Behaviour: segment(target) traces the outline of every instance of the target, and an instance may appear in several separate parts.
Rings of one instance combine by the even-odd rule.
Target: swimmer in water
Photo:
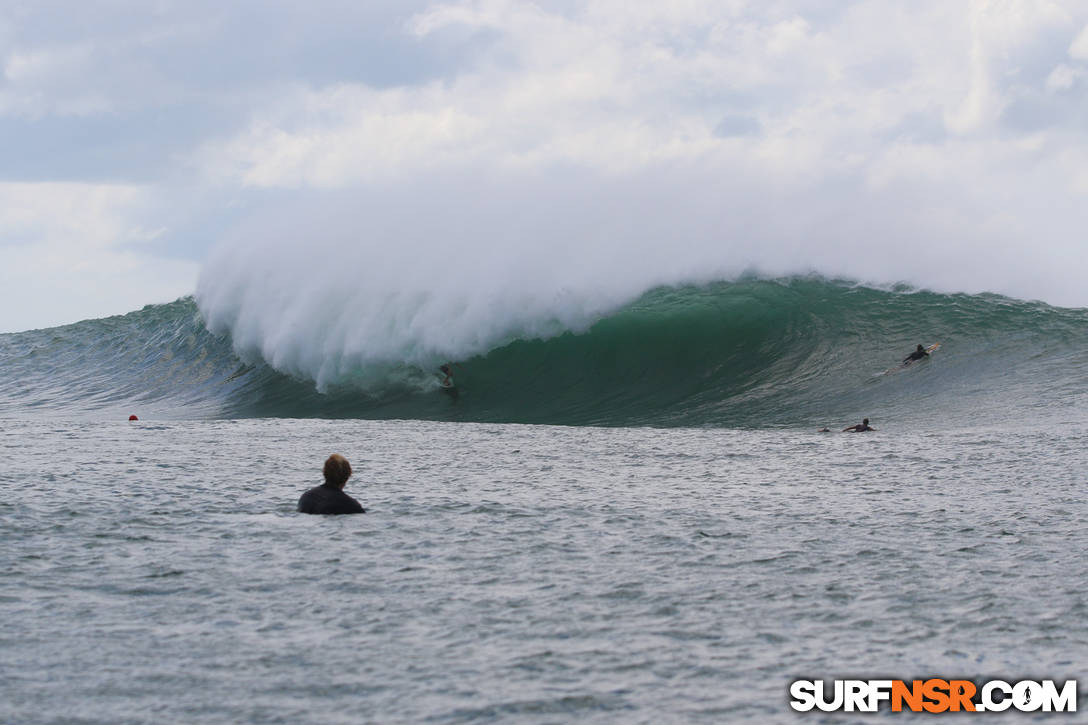
[[[869,426],[869,418],[864,418],[861,424],[844,428],[842,432],[863,432],[876,431],[876,429]]]
[[[300,498],[298,504],[298,512],[309,514],[346,514],[365,513],[365,509],[355,499],[342,491],[352,472],[350,464],[341,454],[333,454],[325,462],[323,472],[325,483],[306,491]]]

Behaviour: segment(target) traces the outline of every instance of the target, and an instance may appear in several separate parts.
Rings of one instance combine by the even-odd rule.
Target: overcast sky
[[[435,214],[455,223],[453,208],[473,208],[472,235],[486,244],[517,245],[508,224],[543,204],[569,240],[591,246],[603,236],[642,235],[639,244],[722,249],[712,266],[724,258],[772,272],[806,269],[881,282],[908,281],[941,289],[990,290],[1067,305],[1088,306],[1088,95],[1088,4],[1080,0],[881,0],[559,1],[474,0],[463,2],[132,1],[72,2],[0,0],[0,331],[31,329],[124,312],[191,293],[213,248],[289,208],[303,217],[323,208],[313,199],[350,196],[392,236],[399,221]],[[548,244],[527,234],[525,244]]]

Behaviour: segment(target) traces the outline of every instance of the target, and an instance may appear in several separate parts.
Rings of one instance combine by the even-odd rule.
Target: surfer
[[[918,344],[916,350],[907,356],[903,361],[904,364],[909,364],[913,362],[929,356],[922,344]]]
[[[447,362],[447,363],[440,366],[439,369],[445,376],[441,384],[445,387],[450,387],[452,384],[452,364]]]
[[[350,464],[341,454],[333,454],[325,462],[323,472],[325,483],[306,491],[300,498],[298,504],[298,512],[309,514],[344,514],[365,513],[365,509],[355,499],[342,491],[352,472]]]
[[[861,424],[844,428],[842,432],[863,432],[876,431],[876,429],[869,426],[869,418],[864,418]]]

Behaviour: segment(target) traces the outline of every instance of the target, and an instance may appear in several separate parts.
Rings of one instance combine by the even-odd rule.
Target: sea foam
[[[919,211],[918,203],[936,209],[939,188],[914,194],[915,206],[904,205],[901,188],[870,188],[856,180],[842,180],[833,188],[785,180],[746,166],[724,175],[720,165],[695,162],[615,175],[573,170],[472,174],[466,169],[422,181],[415,176],[346,191],[293,191],[289,201],[259,210],[224,238],[205,264],[195,295],[211,330],[230,334],[237,351],[248,359],[261,358],[279,371],[317,382],[320,388],[406,366],[420,368],[480,355],[516,339],[548,338],[566,331],[580,332],[656,286],[729,281],[746,272],[769,277],[816,272],[830,279],[848,278],[879,285],[903,282],[940,292],[999,292],[1023,297],[1068,298],[1077,265],[1055,273],[1055,261],[1041,254],[1025,259],[1019,242],[984,225],[974,227],[963,209],[951,216]]]
[[[617,223],[585,215],[586,201],[564,206],[553,199],[535,206],[513,209],[498,200],[493,208],[482,199],[469,204],[419,205],[414,208],[377,208],[341,198],[305,202],[246,225],[215,250],[204,267],[195,297],[211,331],[230,334],[237,351],[248,359],[256,355],[280,371],[315,380],[320,389],[363,371],[407,365],[430,368],[446,359],[460,360],[482,353],[515,339],[547,338],[566,331],[580,331],[656,285],[727,278],[742,271],[744,264],[728,264],[723,253],[710,263],[702,256],[661,241],[646,230],[617,229]]]

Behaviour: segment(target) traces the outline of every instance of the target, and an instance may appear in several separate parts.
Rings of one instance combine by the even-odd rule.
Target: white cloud
[[[849,8],[835,23],[818,26],[798,15],[737,3],[723,12],[717,4],[695,2],[609,13],[610,3],[587,3],[571,14],[550,13],[529,3],[498,0],[438,5],[413,17],[407,27],[423,39],[451,27],[485,27],[498,34],[492,51],[451,81],[380,91],[353,84],[297,89],[261,111],[245,134],[207,146],[203,157],[216,176],[260,187],[331,187],[410,175],[458,165],[544,169],[562,163],[622,174],[660,162],[716,158],[722,163],[759,162],[785,173],[819,174],[886,154],[890,133],[909,133],[918,119],[926,119],[925,134],[938,125],[970,142],[1005,143],[995,125],[1019,89],[1007,82],[1009,59],[1062,19],[1052,4],[1008,2],[1002,11],[978,2],[957,17],[943,5],[923,6],[904,14],[895,7],[869,4]],[[717,133],[729,118],[747,118],[745,134]],[[1049,86],[1068,80],[1059,71]]]
[[[1060,64],[1051,71],[1046,80],[1045,86],[1048,91],[1055,92],[1067,91],[1073,87],[1085,74],[1085,70],[1081,68],[1075,68],[1064,64]]]
[[[38,50],[27,52],[13,52],[4,62],[4,77],[8,83],[34,83],[49,82],[60,76],[70,76],[77,69],[87,63],[91,55],[91,48],[85,44],[50,51]]]
[[[603,234],[639,234],[651,228],[673,246],[690,245],[689,270],[707,249],[707,268],[724,269],[723,257],[777,268],[818,262],[827,271],[928,283],[939,273],[950,287],[987,288],[1050,299],[1079,300],[1080,263],[1055,263],[1083,227],[1088,100],[1080,92],[1088,58],[1088,5],[1075,0],[873,2],[706,0],[648,3],[596,0],[536,3],[519,0],[376,1],[369,3],[271,4],[256,25],[248,7],[207,3],[52,7],[30,3],[19,16],[0,12],[0,120],[14,132],[0,142],[8,182],[38,179],[51,183],[5,186],[0,231],[6,268],[58,258],[57,299],[80,287],[76,260],[99,271],[129,267],[170,289],[192,269],[153,262],[163,247],[196,260],[236,217],[262,213],[260,201],[339,192],[385,203],[367,206],[379,226],[398,208],[446,208],[496,196],[524,217],[543,198],[563,220],[562,234],[604,250]],[[134,262],[132,228],[172,228]],[[474,236],[513,246],[500,214],[492,227],[473,225]],[[1024,278],[1047,279],[1046,289],[1019,283],[1012,260],[1026,258]],[[994,239],[990,267],[963,262]],[[577,206],[569,188],[593,199],[593,209]],[[115,275],[110,289],[144,288]],[[615,225],[594,209],[609,209],[621,219]],[[71,308],[83,315],[89,290]]]
[[[93,50],[88,44],[82,44],[48,50],[16,51],[9,54],[3,64],[4,87],[0,89],[0,115],[15,115],[37,117],[53,112],[65,115],[84,116],[105,113],[111,110],[113,106],[108,96],[92,87],[71,87],[71,79],[79,76],[84,68],[92,62]]]
[[[1076,37],[1070,46],[1068,52],[1069,56],[1074,59],[1088,61],[1088,26],[1085,26]]]
[[[909,12],[893,2],[856,4],[806,16],[774,4],[689,2],[629,8],[610,2],[579,3],[566,13],[512,0],[442,3],[416,15],[405,26],[424,43],[456,28],[488,31],[475,60],[446,81],[382,90],[347,83],[295,90],[259,112],[246,133],[206,146],[202,157],[221,181],[265,188],[358,188],[361,196],[383,187],[396,205],[411,204],[423,178],[462,178],[466,194],[482,173],[548,198],[547,184],[582,185],[587,177],[600,179],[593,193],[606,205],[640,183],[649,197],[679,189],[698,195],[705,184],[718,206],[748,216],[744,233],[763,225],[756,247],[722,224],[713,203],[685,204],[686,218],[671,221],[681,233],[669,243],[708,249],[707,265],[719,265],[731,254],[769,268],[814,267],[878,279],[959,286],[1073,300],[1073,282],[1050,284],[1062,266],[1038,255],[1032,263],[1047,270],[1045,291],[1015,281],[1019,245],[1037,246],[1036,229],[1056,227],[1035,198],[1081,200],[1084,174],[1063,160],[1087,146],[1059,112],[1020,135],[1003,123],[1006,112],[1041,88],[1062,89],[1077,73],[1026,78],[1044,39],[1070,24],[1070,4],[1026,2],[912,5]],[[595,239],[603,222],[568,209],[577,233]],[[650,218],[650,204],[628,211],[647,229],[659,221]],[[796,236],[828,237],[816,253]],[[830,217],[843,227],[838,235],[814,227]],[[1063,229],[1050,242],[1062,246],[1072,237]],[[522,208],[531,199],[504,202]],[[969,262],[978,254],[990,265]]]
[[[156,257],[145,248],[161,231],[145,229],[135,224],[148,200],[147,191],[132,186],[55,183],[0,183],[0,332],[45,327],[82,319],[125,313],[151,302],[166,302],[193,291],[198,267],[192,262]]]

